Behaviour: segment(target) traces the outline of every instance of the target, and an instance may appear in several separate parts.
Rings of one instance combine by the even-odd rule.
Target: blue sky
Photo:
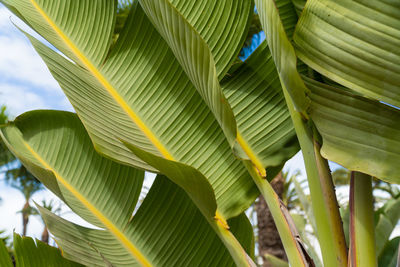
[[[52,77],[46,66],[37,54],[27,39],[13,24],[14,23],[30,33],[33,34],[21,21],[10,13],[5,7],[0,4],[0,105],[5,104],[8,108],[11,118],[15,117],[24,112],[35,109],[56,109],[73,111],[72,107],[64,95],[58,84]],[[14,230],[20,234],[22,230],[21,221],[21,214],[17,213],[22,207],[24,203],[23,195],[18,191],[6,185],[4,182],[0,181],[0,196],[3,200],[0,204],[0,230],[6,230],[9,235]],[[28,235],[39,238],[44,226],[39,216],[35,216],[30,219],[28,230]],[[294,170],[300,169],[303,174],[305,173],[301,155],[297,154],[287,165],[286,169]],[[43,199],[57,199],[51,192],[44,190],[32,196],[37,203],[41,203]],[[64,206],[63,211],[63,217],[80,224],[87,225],[84,221],[77,216],[73,214]],[[261,34],[258,39],[262,40],[265,36]],[[37,34],[37,38],[41,39]]]

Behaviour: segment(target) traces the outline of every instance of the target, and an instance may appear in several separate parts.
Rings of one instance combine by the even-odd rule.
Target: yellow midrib
[[[251,148],[250,146],[242,136],[239,131],[238,129],[237,132],[237,141],[242,148],[253,164],[256,170],[261,177],[265,178],[266,176],[266,171],[261,162],[258,158],[256,154]]]
[[[152,266],[150,263],[141,253],[130,241],[118,228],[95,207],[81,194],[70,184],[41,157],[36,151],[25,142],[23,143],[28,150],[44,167],[44,168],[49,170],[53,173],[57,180],[59,182],[77,199],[98,219],[102,222],[107,229],[126,247],[139,263],[140,263],[144,266]]]
[[[150,141],[160,152],[166,159],[174,160],[172,156],[169,152],[152,132],[140,118],[130,107],[116,90],[101,73],[83,53],[78,49],[75,45],[51,19],[47,15],[35,1],[31,0],[32,4],[48,24],[54,30],[69,49],[108,92],[117,103],[126,113],[137,126]]]
[[[35,1],[31,0],[32,4],[44,19],[49,25],[58,35],[61,39],[71,51],[89,71],[100,83],[107,90],[111,96],[120,106],[143,133],[150,141],[160,152],[166,159],[170,160],[175,161],[174,157],[170,153],[146,125],[139,117],[130,107],[116,90],[101,73],[81,52],[69,38],[58,27],[47,15]],[[217,223],[225,229],[229,229],[228,223],[217,209],[215,216]]]

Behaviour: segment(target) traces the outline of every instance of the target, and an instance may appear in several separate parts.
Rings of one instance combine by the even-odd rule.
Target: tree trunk
[[[284,250],[279,234],[277,230],[271,214],[265,201],[261,194],[255,205],[256,209],[258,226],[258,240],[259,252],[262,257],[266,253],[270,254],[286,261],[287,261],[287,257]],[[281,199],[284,189],[284,180],[281,172],[270,182],[273,188]],[[264,261],[263,267],[272,267],[269,263]]]
[[[49,241],[49,233],[47,227],[48,226],[45,226],[41,236],[41,241],[46,243],[47,245]]]
[[[29,222],[29,212],[30,206],[28,200],[24,205],[23,209],[22,210],[23,229],[23,236],[26,236],[27,230],[27,226]]]

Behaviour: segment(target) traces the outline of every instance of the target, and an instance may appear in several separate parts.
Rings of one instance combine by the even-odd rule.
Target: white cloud
[[[0,105],[5,104],[12,115],[18,115],[26,111],[36,109],[41,109],[50,108],[50,106],[45,104],[44,97],[39,95],[35,93],[29,88],[25,86],[21,86],[4,83],[0,83]]]
[[[46,66],[38,54],[34,50],[27,40],[4,35],[0,31],[0,51],[4,51],[0,55],[0,71],[2,80],[13,80],[22,83],[26,83],[35,86],[40,87],[45,90],[53,90],[60,87],[51,75]]]

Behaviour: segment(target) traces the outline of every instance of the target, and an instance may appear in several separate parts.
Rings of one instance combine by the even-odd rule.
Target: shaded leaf
[[[397,167],[400,160],[400,111],[387,105],[352,94],[344,90],[325,85],[307,78],[305,78],[308,87],[312,92],[311,96],[312,102],[310,114],[317,128],[323,139],[323,145],[321,151],[322,156],[330,160],[338,163],[348,169],[363,172],[389,182],[396,183],[400,183],[400,173]]]
[[[399,1],[383,0],[376,1],[362,0],[351,1],[345,0],[309,0],[302,14],[295,32],[294,40],[297,46],[297,53],[300,59],[319,72],[335,81],[368,97],[400,107],[400,52],[399,48],[400,42],[400,5]]]
[[[16,266],[21,267],[41,266],[64,267],[78,267],[82,265],[63,258],[60,252],[57,248],[50,246],[38,240],[34,240],[29,237],[22,237],[14,232],[14,242],[15,256]],[[8,266],[6,265],[0,265],[3,266]]]

